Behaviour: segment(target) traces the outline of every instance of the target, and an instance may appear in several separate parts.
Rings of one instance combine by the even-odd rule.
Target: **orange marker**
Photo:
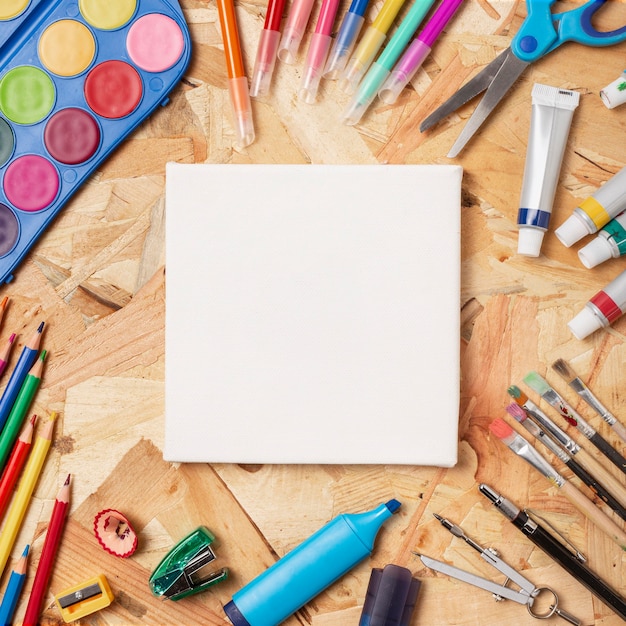
[[[244,69],[235,9],[233,0],[217,0],[217,5],[223,41],[229,85],[229,89],[233,112],[238,147],[246,147],[254,141],[255,135],[248,84]]]

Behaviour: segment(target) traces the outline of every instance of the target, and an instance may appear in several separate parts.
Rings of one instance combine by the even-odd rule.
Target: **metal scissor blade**
[[[455,158],[480,127],[529,64],[516,57],[509,48],[505,52],[506,56],[502,65],[485,94],[461,132],[447,156],[451,158]]]
[[[494,78],[499,71],[507,56],[506,50],[501,53],[434,111],[421,122],[420,127],[420,132],[427,130],[487,89],[492,83]]]
[[[490,592],[494,593],[503,598],[509,599],[523,605],[528,605],[533,600],[532,596],[489,580],[448,564],[431,558],[424,555],[418,555],[422,562],[429,568]]]

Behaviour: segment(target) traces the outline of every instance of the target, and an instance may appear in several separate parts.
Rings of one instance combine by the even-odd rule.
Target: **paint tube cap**
[[[545,231],[536,228],[520,227],[518,239],[518,254],[533,257],[538,257],[540,253]]]
[[[587,235],[592,234],[583,220],[574,212],[562,225],[555,230],[555,234],[560,241],[567,247],[571,247],[575,243]]]
[[[590,269],[614,257],[619,255],[619,250],[615,256],[614,249],[617,246],[612,245],[610,240],[602,236],[598,236],[585,246],[578,251],[578,255],[582,263],[586,268]]]
[[[612,109],[626,102],[626,77],[623,72],[619,77],[601,90],[599,94],[603,102],[608,109]]]
[[[568,323],[568,327],[572,333],[576,338],[581,340],[603,327],[602,321],[600,319],[590,308],[585,307]]]

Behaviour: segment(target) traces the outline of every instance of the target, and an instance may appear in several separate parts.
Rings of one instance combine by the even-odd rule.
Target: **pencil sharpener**
[[[228,578],[228,568],[211,569],[215,564],[217,557],[212,547],[216,537],[206,528],[201,526],[175,545],[159,564],[150,577],[149,584],[153,594],[160,597],[176,601],[188,596],[202,591]]]
[[[55,596],[55,601],[60,610],[63,620],[68,623],[78,620],[108,606],[113,602],[114,598],[107,580],[104,575],[100,574],[71,588],[67,589]]]

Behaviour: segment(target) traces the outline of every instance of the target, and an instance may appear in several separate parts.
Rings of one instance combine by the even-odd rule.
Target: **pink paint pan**
[[[180,80],[189,62],[191,51],[190,34],[177,0],[4,0],[0,5],[0,282],[9,282],[28,251],[73,194],[117,146],[160,105],[167,103],[168,95]]]

